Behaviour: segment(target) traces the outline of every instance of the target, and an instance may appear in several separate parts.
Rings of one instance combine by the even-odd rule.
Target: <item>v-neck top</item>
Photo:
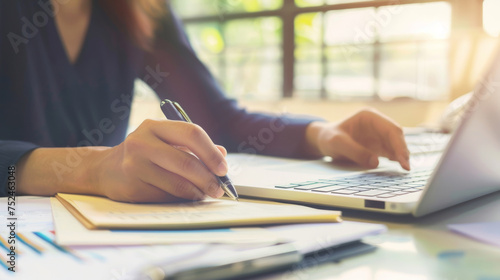
[[[235,101],[226,97],[214,78],[197,57],[190,44],[180,22],[168,6],[168,14],[161,19],[153,51],[145,51],[136,46],[108,17],[97,1],[92,2],[91,17],[82,47],[75,63],[71,64],[67,56],[50,7],[43,5],[51,1],[18,0],[14,1],[0,1],[0,186],[6,186],[8,166],[16,163],[23,155],[32,150],[41,147],[115,146],[125,139],[133,95],[134,80],[139,78],[148,83],[161,99],[168,98],[180,103],[193,121],[203,127],[215,143],[225,146],[229,152],[242,152],[297,157],[304,156],[303,146],[306,126],[314,119],[249,113],[238,106]],[[0,196],[6,194],[6,187],[0,187]]]

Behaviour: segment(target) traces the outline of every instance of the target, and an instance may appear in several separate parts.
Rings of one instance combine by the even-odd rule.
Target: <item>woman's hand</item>
[[[224,193],[214,175],[224,176],[228,170],[225,158],[226,152],[224,148],[214,144],[204,130],[197,125],[184,122],[164,120],[160,121],[146,120],[119,145],[108,150],[95,167],[98,175],[94,184],[99,187],[102,194],[114,200],[133,202],[169,202],[183,200],[199,200],[209,196],[216,198],[221,197]]]
[[[330,156],[335,159],[347,159],[367,168],[375,168],[379,165],[378,157],[381,156],[399,162],[404,169],[410,170],[409,157],[409,152],[406,145],[403,132],[401,127],[387,117],[372,109],[365,109],[338,123],[328,123],[314,122],[309,125],[306,131],[306,137],[310,153],[319,156]]]
[[[18,164],[20,193],[36,195],[53,195],[59,192],[101,195],[118,201],[133,202],[170,202],[186,200],[200,200],[208,196],[216,198],[221,197],[224,193],[215,175],[222,176],[227,173],[226,151],[223,147],[215,145],[203,129],[197,125],[184,122],[164,120],[160,121],[146,120],[118,146],[112,147],[46,148],[39,148],[26,155]]]

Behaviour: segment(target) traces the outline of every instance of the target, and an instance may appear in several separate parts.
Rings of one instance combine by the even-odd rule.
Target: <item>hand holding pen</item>
[[[161,102],[161,107],[164,114],[169,120],[177,120],[192,123],[192,122],[186,113],[178,103],[166,99]],[[223,176],[216,176],[218,179],[222,188],[229,197],[235,200],[238,200],[238,195],[230,179],[225,175]]]
[[[201,200],[208,196],[218,198],[224,195],[220,181],[214,174],[221,177],[227,174],[228,168],[225,158],[226,152],[223,147],[215,145],[207,134],[200,126],[182,121],[164,120],[145,120],[135,131],[128,135],[122,143],[113,147],[107,147],[79,148],[86,152],[84,159],[81,164],[74,169],[75,177],[85,179],[85,181],[64,181],[65,189],[57,190],[64,193],[71,185],[76,187],[70,191],[76,193],[87,193],[104,196],[117,201],[132,202],[178,202],[188,200]],[[64,162],[67,157],[67,152],[62,151],[60,161]]]

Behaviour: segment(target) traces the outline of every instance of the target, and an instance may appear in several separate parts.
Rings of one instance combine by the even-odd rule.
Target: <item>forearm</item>
[[[85,194],[102,195],[98,187],[97,182],[92,182],[98,177],[95,173],[99,171],[93,166],[96,166],[97,155],[109,147],[79,147],[77,148],[40,148],[36,149],[22,157],[16,165],[18,174],[17,190],[18,194],[33,195],[52,196],[59,192]]]

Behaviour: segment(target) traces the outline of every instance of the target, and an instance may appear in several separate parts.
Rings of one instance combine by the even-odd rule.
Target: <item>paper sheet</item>
[[[500,222],[484,222],[480,223],[474,223],[458,224],[454,224],[448,225],[448,228],[453,231],[469,237],[485,243],[491,244],[500,247]]]
[[[52,217],[50,211],[50,203],[48,197],[24,196],[17,196],[16,199],[15,212],[17,219],[17,226],[16,230],[19,232],[38,231],[48,231],[53,230]],[[7,197],[0,198],[0,218],[3,221],[7,221],[8,214],[7,207]],[[7,233],[8,229],[7,227],[0,227],[0,234]]]
[[[23,234],[30,242],[35,244],[43,250],[40,254],[23,243],[18,244],[18,260],[15,274],[0,266],[0,279],[4,280],[17,279],[86,280],[90,279],[103,280],[116,280],[137,279],[133,276],[148,264],[161,261],[168,262],[173,262],[198,255],[212,249],[212,244],[184,244],[162,245],[128,246],[103,246],[77,247],[55,246],[52,242],[55,237],[52,232],[37,232],[31,233],[27,232]],[[0,248],[0,255],[6,255],[6,251]],[[46,240],[42,239],[37,235],[45,236]]]

